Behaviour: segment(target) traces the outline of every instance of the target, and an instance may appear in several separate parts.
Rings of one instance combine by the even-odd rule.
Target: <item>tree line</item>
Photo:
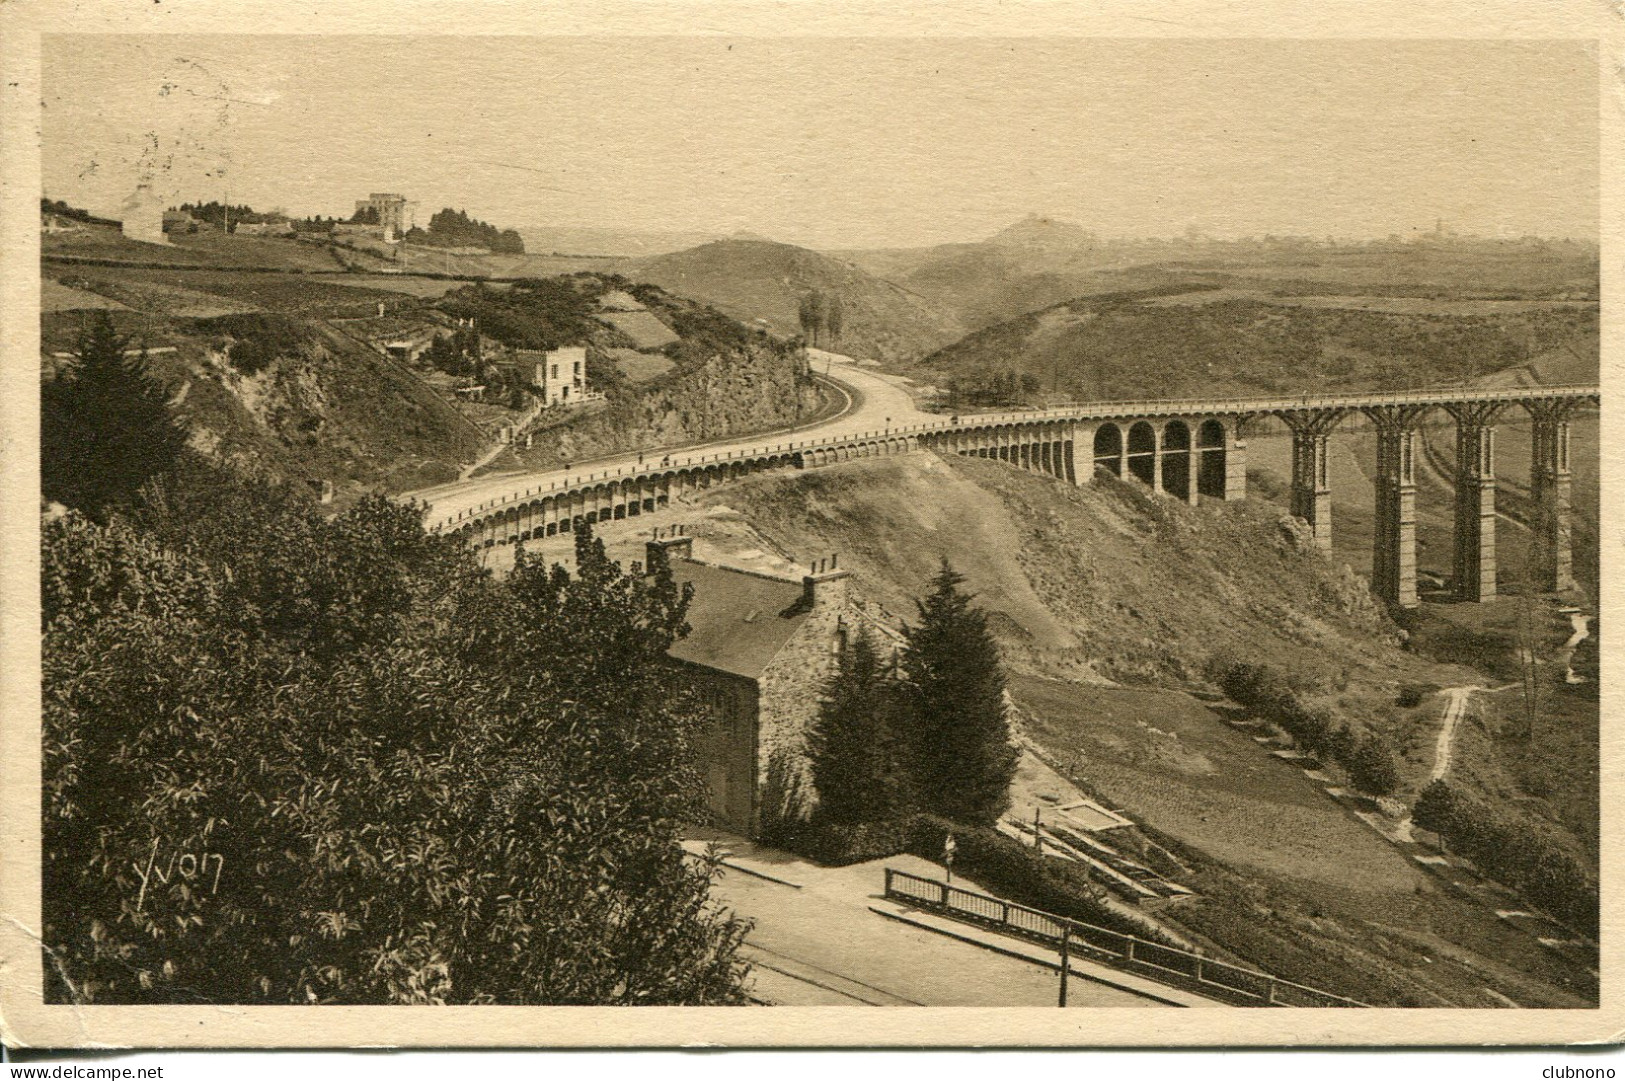
[[[1424,787],[1411,813],[1414,824],[1435,833],[1452,850],[1470,859],[1485,875],[1520,889],[1529,901],[1583,933],[1595,938],[1599,928],[1599,894],[1597,881],[1575,855],[1550,839],[1550,825],[1500,808],[1459,789],[1441,778]]]
[[[804,339],[814,347],[835,346],[840,343],[845,322],[844,305],[839,294],[827,294],[822,291],[814,289],[801,296],[798,307],[798,317]]]
[[[1038,375],[1007,368],[975,377],[953,377],[948,382],[948,405],[951,411],[957,412],[969,406],[1000,407],[1013,407],[1023,405],[1028,397],[1040,391],[1042,385]]]
[[[407,242],[442,247],[481,247],[498,254],[525,254],[524,241],[515,229],[503,229],[471,217],[465,211],[446,208],[432,215],[427,230],[414,226],[404,235]]]
[[[683,855],[676,824],[704,812],[697,750],[704,714],[664,655],[685,627],[691,589],[677,587],[663,558],[623,570],[586,529],[577,536],[574,572],[520,555],[511,577],[495,580],[460,543],[422,530],[418,508],[374,497],[325,518],[302,491],[240,475],[191,451],[164,398],[102,313],[82,337],[76,369],[46,384],[42,423],[42,495],[54,503],[42,521],[43,708],[43,939],[48,1001],[86,1003],[289,1003],[718,1004],[743,1002],[742,924],[708,900],[716,862]]]
[[[227,229],[243,223],[254,224],[287,220],[287,215],[277,212],[260,213],[247,204],[226,204],[212,200],[207,202],[183,203],[177,209],[187,213],[196,220],[209,223],[220,229]]]
[[[1337,724],[1329,711],[1307,705],[1292,687],[1285,673],[1271,665],[1217,657],[1210,665],[1210,675],[1228,697],[1257,715],[1286,729],[1299,747],[1342,765],[1354,787],[1372,796],[1390,796],[1398,787],[1399,775],[1392,746],[1382,734],[1371,730],[1359,735],[1346,724]]]

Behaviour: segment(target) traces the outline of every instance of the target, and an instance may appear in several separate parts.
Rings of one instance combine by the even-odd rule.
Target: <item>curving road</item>
[[[919,410],[899,378],[857,364],[842,356],[813,351],[813,369],[847,391],[849,406],[834,417],[806,426],[687,447],[669,452],[673,465],[760,449],[785,440],[792,432],[796,441],[855,435],[929,421],[941,421],[941,417]],[[595,475],[615,475],[617,470],[630,471],[638,466],[639,456],[636,451],[575,464],[568,470],[520,471],[491,475],[408,492],[401,496],[428,503],[425,520],[432,523],[529,490],[544,490]],[[665,448],[646,448],[643,453],[644,464],[661,459],[667,452]]]

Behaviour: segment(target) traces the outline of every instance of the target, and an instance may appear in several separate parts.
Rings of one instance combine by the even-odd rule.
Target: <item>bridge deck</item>
[[[1269,398],[1144,399],[1091,403],[1052,409],[970,414],[860,430],[841,431],[800,439],[764,439],[758,445],[743,441],[722,451],[693,453],[609,469],[535,476],[531,485],[516,482],[514,491],[453,510],[443,505],[430,508],[425,517],[433,528],[452,527],[534,498],[552,499],[600,486],[630,484],[722,465],[864,444],[868,442],[926,438],[1005,427],[1074,422],[1185,417],[1236,417],[1311,413],[1338,414],[1385,406],[1437,406],[1493,402],[1517,403],[1600,400],[1599,385],[1554,385],[1546,386],[1479,389],[1464,388],[1424,388],[1401,392],[1292,396]]]

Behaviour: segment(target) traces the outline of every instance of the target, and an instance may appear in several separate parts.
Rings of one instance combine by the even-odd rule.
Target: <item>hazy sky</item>
[[[448,204],[503,226],[556,225],[651,230],[749,231],[816,247],[911,245],[980,238],[1031,212],[1064,218],[1111,235],[1174,235],[1193,223],[1215,234],[1387,235],[1446,222],[1462,233],[1596,236],[1598,215],[1597,64],[1591,45],[1571,42],[1044,39],[442,38],[62,36],[44,39],[44,183],[46,194],[111,214],[143,177],[172,201],[230,197],[263,209],[347,215],[368,191],[400,191],[420,204],[419,219]]]

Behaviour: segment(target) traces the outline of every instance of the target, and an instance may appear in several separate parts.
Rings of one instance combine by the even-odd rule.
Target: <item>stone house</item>
[[[360,217],[367,211],[377,235],[388,241],[393,242],[408,231],[414,224],[416,203],[409,202],[404,195],[396,193],[370,193],[367,199],[356,201],[356,216]]]
[[[687,619],[691,632],[672,646],[669,657],[685,671],[711,720],[701,751],[706,774],[709,807],[720,825],[750,837],[758,835],[766,819],[778,813],[805,813],[813,797],[806,771],[805,736],[817,715],[819,693],[860,624],[887,638],[896,637],[850,590],[850,571],[837,568],[835,558],[816,563],[800,581],[698,561],[693,557],[692,537],[677,535],[648,541],[648,550],[664,549],[677,582],[695,586]]]
[[[587,370],[587,350],[585,346],[568,346],[544,352],[536,350],[518,350],[519,364],[532,366],[533,384],[539,391],[540,400],[547,406],[579,404],[583,402],[601,400],[604,396],[602,392],[594,392],[589,384]]]

